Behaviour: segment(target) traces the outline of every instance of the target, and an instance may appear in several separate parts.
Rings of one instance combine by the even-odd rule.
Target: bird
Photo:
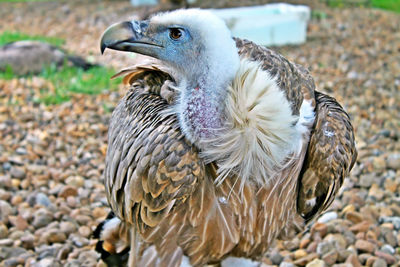
[[[99,238],[96,249],[108,266],[222,266],[229,260],[229,266],[258,266],[275,239],[289,238],[303,229],[329,207],[356,161],[357,155],[353,128],[349,116],[340,104],[332,97],[317,91],[314,80],[307,69],[288,60],[278,53],[250,41],[233,37],[225,22],[210,11],[199,9],[181,9],[157,14],[144,21],[127,21],[112,25],[103,33],[100,43],[101,52],[111,49],[145,56],[142,60],[118,73],[129,88],[114,110],[110,120],[104,177],[105,189],[112,213],[95,229],[94,236]]]

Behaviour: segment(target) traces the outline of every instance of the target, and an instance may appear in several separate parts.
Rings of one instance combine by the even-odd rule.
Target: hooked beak
[[[111,26],[103,33],[100,44],[101,53],[103,54],[106,48],[122,51],[133,52],[154,57],[158,56],[163,48],[161,44],[157,43],[157,41],[152,38],[148,36],[147,32],[148,26],[148,21],[125,21],[127,22],[118,23]]]

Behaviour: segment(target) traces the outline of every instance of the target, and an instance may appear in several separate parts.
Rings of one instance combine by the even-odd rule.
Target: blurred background
[[[125,20],[146,18],[154,12],[188,7],[223,8],[263,5],[273,1],[253,0],[215,0],[195,1],[163,0],[151,6],[133,6],[145,2],[140,0],[78,1],[26,1],[0,0],[0,266],[103,266],[93,248],[96,241],[91,239],[91,232],[109,211],[102,181],[109,118],[113,109],[126,90],[119,79],[109,79],[119,69],[133,64],[138,59],[131,55],[107,50],[104,56],[100,55],[99,40],[103,31],[111,24]],[[400,0],[292,0],[285,3],[308,6],[309,11],[299,17],[300,22],[291,22],[295,27],[304,22],[304,40],[266,43],[289,59],[308,68],[316,81],[318,89],[335,97],[347,109],[355,128],[359,157],[350,177],[346,180],[340,195],[327,213],[302,234],[289,241],[278,241],[265,258],[262,266],[371,266],[375,267],[400,266],[400,9]],[[284,14],[277,18],[276,35],[280,32],[279,21],[289,17]],[[245,32],[263,23],[257,20]],[[297,30],[284,36],[295,36],[301,30]],[[261,31],[260,38],[272,35]]]

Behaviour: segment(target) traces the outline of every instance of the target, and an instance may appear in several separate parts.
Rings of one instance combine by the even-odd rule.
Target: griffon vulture
[[[356,153],[353,130],[349,117],[335,99],[316,91],[313,79],[306,69],[289,61],[274,51],[245,40],[234,38],[223,21],[208,11],[190,9],[158,14],[145,21],[129,21],[110,26],[100,39],[102,53],[106,48],[142,54],[153,58],[121,72],[130,88],[113,112],[109,130],[105,175],[106,194],[113,213],[98,227],[96,234],[100,239],[97,248],[110,265],[121,265],[126,259],[128,266],[202,266],[209,264],[218,264],[228,257],[239,262],[237,266],[251,265],[260,260],[276,238],[284,238],[302,228],[330,205],[356,160]]]

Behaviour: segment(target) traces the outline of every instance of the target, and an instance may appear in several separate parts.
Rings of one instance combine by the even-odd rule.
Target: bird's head
[[[239,58],[234,40],[232,39],[230,31],[222,20],[208,11],[197,9],[188,9],[186,10],[178,10],[171,12],[158,14],[145,21],[129,21],[116,24],[109,27],[104,33],[101,40],[101,51],[103,52],[107,48],[138,53],[156,58],[162,61],[171,67],[174,71],[173,75],[179,84],[180,80],[190,81],[197,81],[206,75],[211,81],[217,78],[226,82],[234,77],[239,64]]]

